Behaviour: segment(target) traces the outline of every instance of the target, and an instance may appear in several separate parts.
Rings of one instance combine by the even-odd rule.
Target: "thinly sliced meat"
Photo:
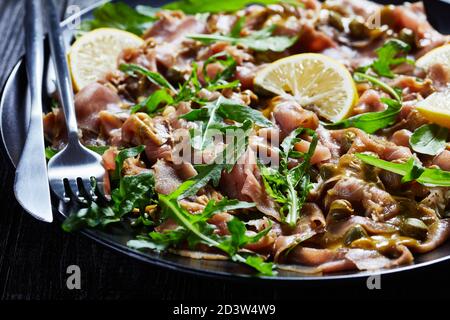
[[[154,172],[155,182],[155,191],[162,194],[169,194],[175,190],[180,186],[182,182],[190,178],[196,174],[196,172],[190,164],[184,164],[180,166],[176,166],[164,160],[160,159],[154,164],[152,168]],[[187,170],[190,165],[191,168]]]
[[[120,98],[115,91],[104,85],[97,83],[93,83],[88,85],[78,92],[75,97],[75,108],[79,127],[82,129],[94,132],[99,132],[99,112],[105,110],[109,110],[113,112],[121,112],[119,105],[121,101]]]
[[[52,142],[52,146],[57,148],[61,146],[67,135],[67,131],[65,123],[63,111],[59,108],[55,108],[44,116],[43,119],[44,134],[47,140]]]
[[[138,47],[125,48],[121,53],[118,58],[119,64],[124,63],[131,63],[135,64],[140,65],[151,71],[157,71],[156,58],[156,52],[154,49],[155,43],[151,38],[145,42],[142,46]]]
[[[397,77],[389,83],[392,87],[395,87],[403,89],[403,94],[406,95],[412,93],[416,93],[420,94],[424,98],[431,94],[435,91],[432,85],[432,81],[429,79],[422,81],[418,81],[416,77],[402,75]]]
[[[374,112],[383,111],[386,107],[384,103],[381,100],[382,95],[378,91],[371,89],[369,89],[364,92],[361,96],[358,102],[358,103],[353,110],[353,113],[358,114],[360,114],[370,112]]]
[[[182,13],[178,11],[162,11],[157,14],[159,19],[155,22],[151,28],[144,33],[143,39],[152,38],[159,44],[172,43],[179,43],[185,39],[185,35],[189,33],[204,33],[206,25],[193,16],[186,16]]]
[[[103,164],[106,170],[110,171],[114,171],[116,168],[116,164],[115,159],[119,152],[119,150],[118,149],[114,147],[110,147],[109,149],[104,152],[102,156]]]
[[[313,165],[330,160],[332,157],[330,150],[326,147],[319,143],[316,147],[312,157],[311,156],[310,163]],[[310,142],[303,140],[301,140],[294,145],[294,149],[297,151],[305,153],[310,149]]]
[[[411,251],[419,253],[425,253],[431,251],[435,249],[444,243],[450,236],[450,219],[440,219],[442,220],[437,220],[434,224],[429,227],[427,238],[424,242],[417,246],[411,247]]]
[[[336,250],[324,249],[317,249],[298,246],[291,251],[287,259],[287,262],[316,267],[317,272],[329,273],[355,269],[362,270],[376,270],[408,264],[413,261],[413,257],[410,251],[404,246],[400,245],[395,248],[395,258],[391,259],[374,250],[356,249],[340,249]]]
[[[167,120],[162,117],[158,117],[150,118],[146,113],[137,113],[130,116],[122,126],[122,138],[123,142],[132,144],[133,145],[145,145],[145,151],[148,159],[152,162],[154,162],[158,159],[163,159],[170,160],[171,156],[170,135],[171,130]]]
[[[138,175],[142,173],[147,173],[152,171],[146,167],[144,163],[140,160],[136,158],[127,158],[123,163],[122,174],[125,176],[133,176]]]
[[[341,221],[328,221],[326,233],[324,237],[326,241],[332,243],[343,240],[343,239],[350,230],[356,226],[361,226],[370,235],[376,235],[391,234],[396,232],[399,230],[395,226],[390,224],[373,221],[372,219],[365,217],[354,215],[348,219]],[[329,218],[330,216],[326,217]]]
[[[312,129],[316,129],[319,124],[319,120],[317,116],[314,112],[307,110],[303,109],[294,99],[278,96],[271,100],[270,104],[273,109],[273,113],[272,114],[276,122],[279,126],[282,132],[283,138],[287,136],[291,132],[299,127]]]
[[[412,132],[406,129],[402,129],[395,132],[394,133],[391,138],[391,142],[395,143],[396,145],[405,147],[409,147],[409,142],[411,135],[412,137]]]
[[[450,171],[450,152],[449,150],[445,150],[441,152],[441,153],[434,157],[433,161],[433,165],[437,165],[439,167],[443,170],[448,171]]]
[[[350,129],[337,130],[331,131],[331,137],[341,145],[341,151],[342,152],[352,153],[369,152],[373,152],[385,160],[391,161],[396,160],[408,160],[412,155],[411,151],[409,148],[397,145],[384,139],[368,134],[359,129],[353,128],[348,128]],[[348,150],[342,150],[344,146],[349,146]]]
[[[450,67],[441,63],[436,63],[432,65],[431,65],[428,71],[428,76],[431,80],[433,84],[433,86],[439,90],[439,91],[443,91],[448,88],[448,86],[450,83]]]
[[[325,200],[326,207],[329,208],[332,202],[336,200],[348,200],[354,207],[363,206],[366,216],[370,216],[373,219],[383,221],[394,216],[399,213],[400,208],[397,202],[389,193],[373,184],[357,178],[349,177],[340,179],[327,193]]]
[[[252,151],[250,147],[230,172],[223,171],[220,181],[220,185],[221,189],[228,197],[245,201],[255,202],[257,209],[266,214],[273,217],[278,220],[281,219],[275,202],[269,197],[264,188],[257,164],[254,151]]]

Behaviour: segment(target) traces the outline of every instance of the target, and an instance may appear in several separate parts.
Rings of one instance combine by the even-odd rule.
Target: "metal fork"
[[[50,46],[55,69],[59,94],[65,117],[68,134],[68,142],[65,148],[55,155],[48,163],[48,175],[51,188],[60,199],[65,200],[69,199],[75,196],[78,198],[84,198],[87,196],[94,196],[94,188],[93,178],[99,192],[103,193],[103,181],[105,174],[105,170],[101,163],[102,159],[100,155],[88,149],[81,144],[78,137],[78,130],[73,97],[73,92],[70,74],[68,69],[62,34],[60,27],[60,22],[57,10],[52,0],[47,1],[48,7],[46,12],[48,24]]]

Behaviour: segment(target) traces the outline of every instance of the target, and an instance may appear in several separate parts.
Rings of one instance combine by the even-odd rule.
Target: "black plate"
[[[211,261],[190,259],[167,253],[161,254],[154,253],[149,251],[144,253],[128,248],[125,243],[130,239],[131,232],[124,227],[112,227],[107,233],[99,230],[86,230],[81,233],[115,250],[122,252],[127,255],[149,263],[171,269],[192,273],[199,275],[225,278],[256,279],[279,281],[320,280],[365,277],[374,274],[383,274],[397,272],[425,266],[445,260],[450,259],[450,241],[433,251],[416,257],[414,264],[397,268],[381,270],[376,272],[350,272],[327,275],[306,275],[280,270],[277,276],[271,277],[255,277],[253,271],[241,265],[227,261]],[[3,89],[0,105],[0,132],[6,152],[13,165],[17,165],[24,144],[28,115],[26,99],[27,93],[26,87],[27,83],[24,64],[22,58],[13,69]],[[55,215],[62,219],[68,210],[55,201]],[[66,35],[70,39],[71,31],[66,27],[73,16],[61,23],[65,28]],[[92,7],[80,13],[84,19],[92,13]],[[154,1],[152,5],[156,6],[168,1]],[[139,1],[126,1],[131,5],[137,5]],[[442,11],[437,11],[435,16],[442,16]],[[450,10],[450,5],[448,5],[447,10]]]

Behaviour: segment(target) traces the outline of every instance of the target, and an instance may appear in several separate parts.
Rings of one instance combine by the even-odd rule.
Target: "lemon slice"
[[[87,85],[100,79],[104,76],[106,72],[117,69],[117,59],[122,50],[129,47],[137,47],[143,44],[143,39],[131,33],[113,28],[100,28],[85,34],[76,40],[70,49],[68,58],[71,71],[74,89],[78,91]]]
[[[258,72],[254,80],[255,88],[260,88],[278,95],[291,95],[302,105],[315,105],[318,109],[319,115],[324,118],[333,122],[341,120],[349,114],[358,98],[357,90],[351,75],[345,66],[333,59],[321,54],[306,53],[292,56],[278,60]]]
[[[450,68],[450,44],[448,44],[434,49],[429,52],[420,58],[416,61],[416,66],[427,70],[429,67],[436,63],[438,63],[442,64],[448,68]]]
[[[427,120],[445,127],[450,128],[450,89],[440,92],[436,92],[432,94],[425,99],[421,101],[416,105],[417,109]]]

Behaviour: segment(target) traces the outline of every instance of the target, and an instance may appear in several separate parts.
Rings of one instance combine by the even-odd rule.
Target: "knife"
[[[30,120],[25,145],[16,172],[14,186],[14,192],[17,200],[23,208],[34,217],[45,222],[52,222],[53,218],[45,153],[45,148],[43,128],[42,89],[44,56],[43,43],[44,35],[43,30],[41,4],[41,0],[26,0],[25,30],[26,32],[26,64],[31,106],[30,115]]]

